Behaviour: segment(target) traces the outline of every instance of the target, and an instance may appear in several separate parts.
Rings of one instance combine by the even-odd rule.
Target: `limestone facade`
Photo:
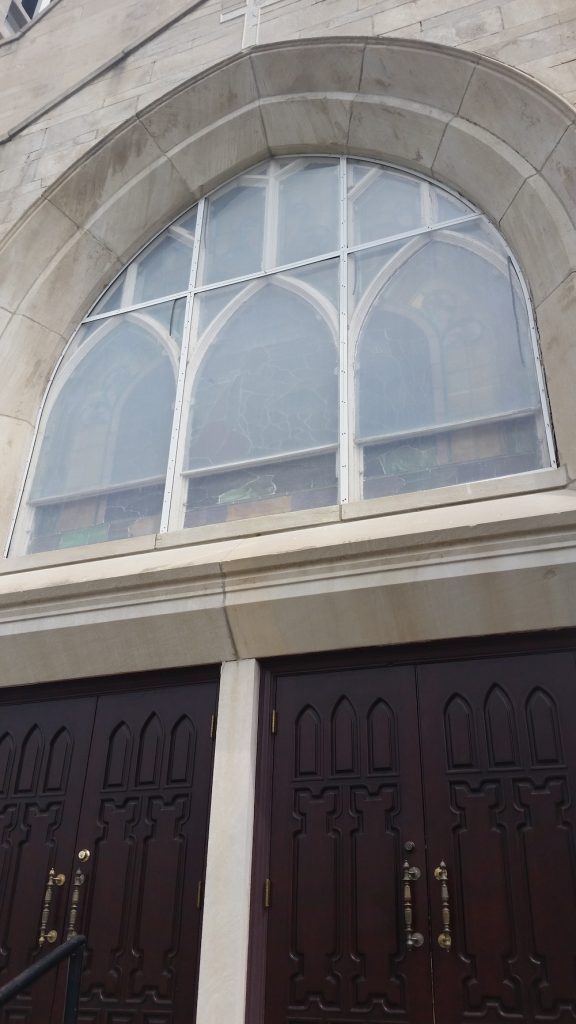
[[[246,976],[252,813],[257,721],[258,659],[281,655],[576,626],[576,344],[576,5],[570,0],[250,0],[246,15],[239,0],[55,0],[20,37],[0,44],[4,104],[0,112],[0,455],[1,459],[0,536],[7,539],[43,396],[60,354],[90,305],[127,261],[161,229],[217,185],[268,156],[287,153],[339,153],[372,158],[420,171],[469,198],[489,216],[514,251],[527,281],[539,337],[558,455],[558,468],[435,491],[6,560],[0,574],[0,683],[12,685],[215,662],[223,665],[206,886],[206,919],[227,923],[218,930],[204,929],[197,1024],[243,1024]]]

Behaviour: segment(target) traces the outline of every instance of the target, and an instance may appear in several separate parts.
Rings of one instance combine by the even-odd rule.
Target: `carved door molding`
[[[576,1015],[576,667],[571,651],[422,663],[333,668],[321,671],[285,669],[271,672],[263,703],[263,718],[274,709],[275,734],[262,737],[261,773],[268,757],[269,786],[261,779],[261,800],[269,807],[270,828],[255,858],[254,956],[266,959],[266,981],[251,988],[249,1016],[269,1024],[350,1024],[357,1020],[410,1024],[520,1021],[524,1024],[568,1024]],[[270,879],[264,891],[270,906],[262,908],[262,878]],[[413,932],[422,932],[422,946],[413,945]]]
[[[78,1024],[190,1024],[194,1017],[202,899],[213,753],[213,727],[218,685],[213,673],[177,673],[146,679],[149,689],[121,691],[128,681],[117,681],[118,693],[0,705],[0,984],[29,964],[66,938],[71,927],[88,938],[81,992]],[[61,1021],[64,974],[62,970],[22,996],[0,1015],[1,1022]],[[47,938],[39,944],[39,931],[49,869],[66,878],[62,886],[52,886],[45,921]]]

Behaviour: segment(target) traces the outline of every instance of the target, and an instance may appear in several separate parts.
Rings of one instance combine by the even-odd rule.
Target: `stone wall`
[[[43,191],[111,131],[165,93],[247,45],[318,36],[381,36],[418,38],[482,53],[528,72],[572,102],[576,101],[576,4],[570,0],[406,0],[248,0],[261,7],[259,29],[245,29],[243,16],[230,17],[245,3],[240,0],[121,0],[55,0],[51,7],[18,38],[0,45],[3,103],[0,112],[0,236],[6,233]]]
[[[238,0],[58,0],[16,40],[0,45],[0,63],[5,101],[0,112],[0,341],[3,371],[0,377],[0,457],[4,481],[0,494],[0,534],[7,532],[41,399],[60,351],[99,291],[142,244],[211,187],[272,152],[348,152],[411,166],[459,188],[500,226],[527,275],[540,327],[561,462],[576,477],[571,367],[574,362],[572,322],[576,299],[576,123],[570,77],[576,66],[576,0],[474,0],[318,0],[247,0],[258,17],[245,18]],[[564,79],[563,100],[547,92],[557,76]],[[521,73],[490,62],[493,56],[506,57]],[[358,36],[393,37],[383,46],[382,40],[368,47]],[[444,43],[457,41],[462,52],[444,49]],[[238,60],[238,54],[257,43],[260,48]],[[334,36],[345,36],[350,42],[332,46]],[[525,70],[538,72],[537,82],[524,77]],[[216,72],[198,78],[215,64]]]

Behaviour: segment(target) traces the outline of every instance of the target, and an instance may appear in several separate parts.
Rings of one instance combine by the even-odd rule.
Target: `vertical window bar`
[[[349,437],[348,414],[348,275],[347,200],[347,159],[341,156],[339,169],[340,191],[340,262],[339,315],[339,455],[340,503],[346,503],[349,499]]]
[[[434,222],[434,217],[433,213],[434,205],[433,193],[430,184],[424,181],[421,184],[421,210],[423,223],[427,229],[431,229]]]
[[[531,296],[520,268],[515,258],[507,247],[509,263],[513,268],[523,296],[525,308],[527,312],[535,362],[535,368],[542,410],[547,448],[551,467],[555,467],[560,465],[557,455],[550,403],[545,381],[545,374],[540,347],[539,334],[534,315]],[[511,293],[513,296],[512,282],[510,280]]]
[[[265,206],[263,236],[262,269],[267,274],[278,262],[278,240],[279,200],[278,165],[276,161],[272,160],[269,166],[265,189]]]
[[[159,532],[164,533],[168,531],[169,527],[172,498],[173,494],[179,444],[185,382],[191,338],[191,329],[194,297],[204,216],[205,200],[203,197],[198,205],[195,235],[193,249],[188,293],[186,304],[181,353],[177,383],[174,412],[163,504]]]

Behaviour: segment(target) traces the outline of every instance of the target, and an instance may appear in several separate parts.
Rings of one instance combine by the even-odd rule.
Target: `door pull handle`
[[[437,941],[439,945],[444,951],[449,952],[452,944],[452,940],[450,923],[451,919],[450,904],[450,898],[448,884],[448,870],[445,862],[441,861],[439,866],[434,871],[434,877],[440,882],[441,888],[441,910],[443,930],[438,937]]]
[[[42,947],[46,941],[52,944],[57,938],[57,933],[54,929],[47,931],[49,918],[53,895],[53,890],[54,886],[62,887],[65,882],[65,875],[61,873],[57,874],[53,868],[49,872],[42,909],[40,931],[38,942],[39,947]]]
[[[415,948],[422,946],[424,939],[422,934],[413,930],[414,917],[413,910],[412,882],[417,880],[422,876],[419,867],[410,867],[407,860],[403,865],[403,896],[404,918],[406,945],[409,950]]]
[[[70,912],[68,921],[67,940],[76,936],[76,925],[80,895],[80,890],[85,881],[85,876],[78,868],[75,873],[72,889]]]

